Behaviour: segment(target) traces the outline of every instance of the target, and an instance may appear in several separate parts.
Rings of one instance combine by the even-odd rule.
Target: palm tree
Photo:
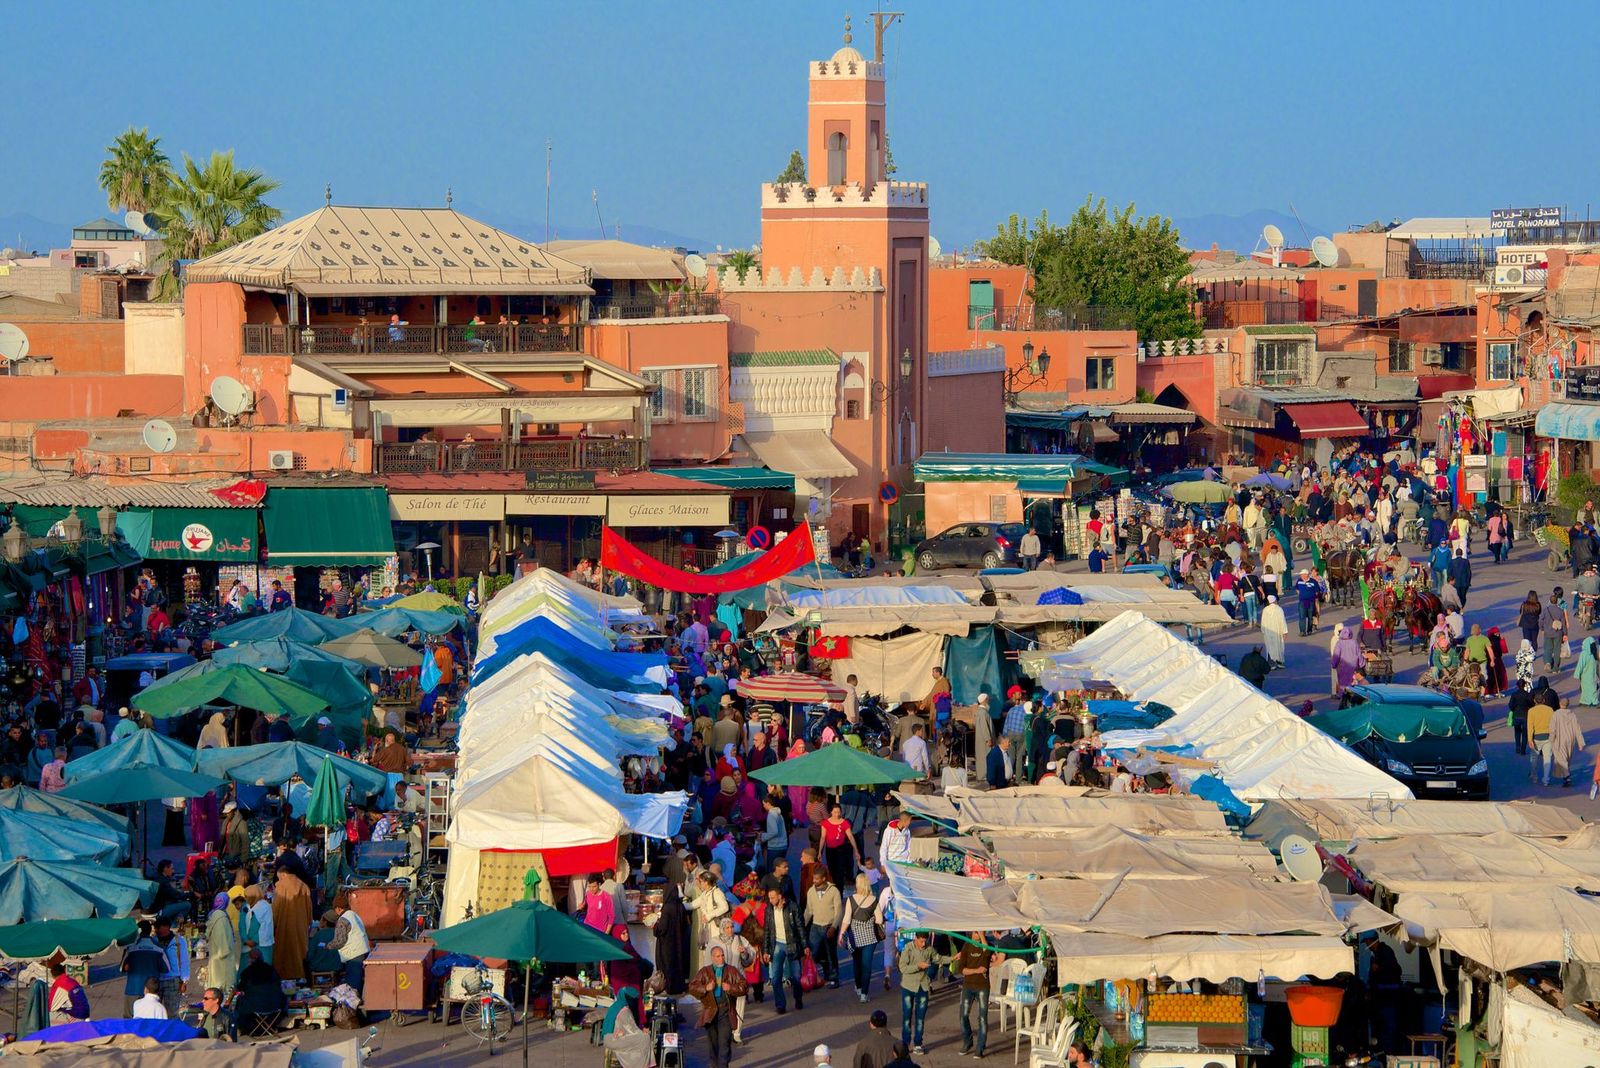
[[[282,212],[262,200],[281,184],[257,170],[237,168],[233,151],[214,152],[202,168],[185,153],[182,172],[174,178],[159,209],[164,231],[164,250],[170,273],[178,261],[202,258],[268,231],[282,216]]]
[[[741,284],[745,282],[748,274],[753,270],[759,275],[760,269],[759,259],[753,251],[740,249],[730,253],[724,263],[732,270]]]
[[[148,128],[135,129],[131,126],[107,147],[107,157],[100,168],[99,185],[107,194],[108,209],[149,213],[159,206],[173,177],[170,159],[159,149],[160,139],[149,137]]]

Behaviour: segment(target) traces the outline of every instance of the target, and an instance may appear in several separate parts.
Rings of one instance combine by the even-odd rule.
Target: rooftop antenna
[[[145,446],[154,453],[168,453],[173,451],[177,443],[177,434],[169,422],[159,419],[152,419],[145,424],[142,431],[142,439]]]
[[[897,21],[905,16],[903,12],[887,12],[879,11],[872,14],[874,26],[874,62],[882,64],[884,57],[884,51],[883,46],[885,31]],[[846,43],[849,43],[848,24],[847,18],[847,30]]]
[[[552,142],[548,137],[545,144],[546,157],[546,244],[551,241],[551,196],[552,174]]]
[[[125,226],[140,236],[147,238],[154,235],[154,229],[150,222],[156,217],[146,213],[135,211],[128,211],[123,218]]]
[[[1292,203],[1290,201],[1289,206],[1291,212],[1302,231],[1303,239],[1309,244],[1311,239],[1309,234]]]
[[[1284,242],[1284,236],[1280,228],[1274,224],[1268,223],[1262,229],[1261,238],[1266,245],[1270,253],[1272,266],[1278,268],[1281,264],[1281,255]]]
[[[233,425],[242,414],[250,410],[253,402],[253,395],[250,389],[236,379],[229,376],[219,376],[212,383],[211,395],[213,403],[227,417],[224,421],[226,425]]]
[[[597,221],[599,225],[599,236],[602,240],[605,238],[606,232],[601,213],[598,197],[598,190],[592,189],[591,194],[597,217]]]
[[[693,279],[698,281],[705,279],[708,273],[708,264],[703,256],[696,254],[691,254],[685,258],[684,264],[685,272]]]

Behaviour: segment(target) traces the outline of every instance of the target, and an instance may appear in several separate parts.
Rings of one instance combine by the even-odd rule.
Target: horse
[[[1358,603],[1360,581],[1365,569],[1366,559],[1363,551],[1355,549],[1344,549],[1324,553],[1323,561],[1331,598],[1335,604],[1348,605]]]

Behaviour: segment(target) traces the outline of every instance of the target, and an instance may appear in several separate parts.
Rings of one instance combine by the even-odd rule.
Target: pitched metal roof
[[[302,288],[324,295],[340,292],[501,292],[591,294],[589,269],[450,209],[333,206],[329,205],[186,267],[186,282],[226,282],[277,289]]]
[[[148,477],[93,476],[31,476],[27,478],[0,480],[0,501],[43,506],[98,508],[108,505],[115,507],[256,508],[258,504],[238,505],[213,492],[240,482],[238,477],[197,481],[167,482]]]
[[[803,350],[776,350],[746,353],[729,353],[729,367],[823,366],[837,366],[841,359],[833,350],[824,348]]]

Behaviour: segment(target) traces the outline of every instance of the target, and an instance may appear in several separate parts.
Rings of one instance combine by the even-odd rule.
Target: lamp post
[[[1008,368],[1005,373],[1003,389],[1005,406],[1009,407],[1015,403],[1019,392],[1033,385],[1042,383],[1046,378],[1051,359],[1046,347],[1036,352],[1031,340],[1025,340],[1020,351],[1024,361],[1020,367]]]
[[[78,515],[76,506],[72,506],[68,513],[60,522],[63,538],[68,545],[76,545],[81,542],[83,534],[83,521]]]
[[[102,540],[109,542],[115,539],[118,514],[117,510],[107,504],[97,511],[97,519]]]

